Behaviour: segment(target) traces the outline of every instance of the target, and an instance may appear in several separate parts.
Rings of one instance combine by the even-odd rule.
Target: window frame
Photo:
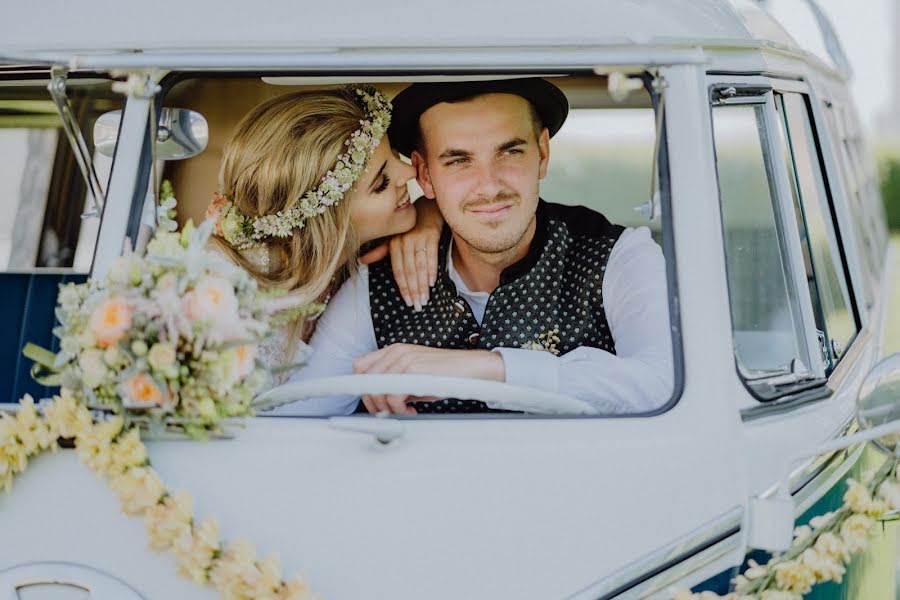
[[[827,399],[837,391],[861,356],[871,337],[866,313],[860,308],[859,301],[865,285],[854,241],[844,236],[836,240],[841,264],[850,294],[851,310],[857,325],[857,334],[843,351],[841,358],[830,373],[812,381],[806,386],[788,389],[777,395],[761,397],[741,375],[736,363],[735,371],[740,382],[757,403],[741,409],[744,419],[766,416],[773,410],[779,413]],[[810,85],[804,76],[788,78],[784,75],[766,72],[745,74],[707,71],[706,83],[711,95],[713,87],[768,87],[773,95],[772,112],[766,111],[773,124],[778,125],[779,114],[774,109],[774,93],[796,93],[806,96],[810,124],[813,130],[832,225],[838,234],[853,226],[852,217],[840,200],[844,195],[842,174],[834,152],[835,132],[829,129],[821,92]],[[792,204],[790,185],[783,149],[778,147],[778,160],[781,164],[777,174],[780,198]],[[804,311],[812,318],[812,300],[806,290],[801,296],[803,305],[808,306]],[[848,100],[843,103],[846,118],[853,121],[855,116],[852,103]],[[799,249],[799,235],[789,236],[795,240],[798,251],[792,260],[802,268],[803,262]],[[809,348],[822,354],[817,339]],[[880,275],[876,275],[875,294],[878,295]],[[713,107],[710,101],[710,120]],[[769,134],[780,135],[773,130]]]
[[[735,372],[745,388],[758,402],[769,402],[825,384],[825,373],[823,363],[816,359],[821,356],[821,350],[815,333],[816,329],[812,302],[806,286],[806,272],[802,257],[802,250],[796,226],[796,217],[783,149],[778,145],[778,115],[775,107],[773,86],[769,80],[757,78],[739,81],[727,77],[720,82],[714,81],[709,85],[709,105],[711,125],[715,122],[714,111],[719,108],[731,105],[739,106],[756,105],[763,107],[758,119],[765,135],[760,138],[761,149],[767,172],[775,212],[776,226],[780,227],[779,238],[784,244],[782,249],[786,254],[785,266],[789,269],[788,289],[797,299],[799,314],[793,316],[799,321],[804,335],[796,341],[804,345],[811,364],[805,365],[813,378],[798,386],[789,386],[781,393],[772,387],[762,388],[762,384],[779,376],[751,380],[747,378],[735,353]],[[739,100],[726,100],[717,105],[713,100],[718,91],[732,87],[746,95],[738,96]],[[720,196],[719,201],[721,208],[721,183],[719,179],[718,160],[715,150],[715,127],[711,126],[713,150],[716,157],[715,173]],[[732,289],[728,289],[729,313],[732,302]],[[723,218],[723,253],[725,235]],[[732,337],[735,328],[732,322]],[[727,255],[725,262],[728,269]]]
[[[826,157],[832,148],[825,145],[832,140],[823,136],[823,132],[828,132],[826,116],[816,114],[815,109],[819,103],[810,91],[776,90],[776,94],[782,96],[781,103],[784,107],[784,94],[795,94],[805,106],[807,120],[813,143],[811,150],[817,154],[811,159],[817,159],[822,181],[822,189],[825,194],[824,205],[819,207],[828,227],[830,218],[829,254],[834,261],[836,270],[843,275],[847,291],[848,311],[855,325],[855,331],[837,357],[833,356],[833,341],[828,331],[828,324],[823,322],[825,329],[824,334],[830,358],[830,375],[835,372],[858,339],[863,328],[863,313],[859,304],[859,298],[864,292],[865,282],[856,256],[853,238],[848,239],[845,234],[848,229],[853,230],[853,222],[846,205],[848,199],[843,196],[843,202],[835,202],[838,193],[843,191],[839,177],[839,166],[832,160],[830,166]],[[792,134],[797,125],[792,126],[789,115],[785,112],[778,115],[784,124],[785,142],[793,154]],[[799,201],[804,208],[807,204],[803,199],[799,181],[797,181]],[[804,227],[808,230],[807,220],[804,215]],[[788,168],[793,170],[793,164],[787,164]],[[817,268],[814,263],[813,268],[815,274]],[[816,274],[817,289],[819,278]]]
[[[650,71],[644,71],[640,74],[650,99],[654,115],[659,119],[659,146],[656,166],[661,226],[659,244],[666,263],[667,293],[673,361],[673,392],[664,404],[650,411],[623,414],[577,415],[558,415],[489,413],[420,415],[412,417],[392,414],[392,418],[403,420],[411,418],[422,422],[445,419],[452,420],[582,420],[636,418],[651,418],[666,413],[678,404],[683,395],[685,386],[685,363],[679,303],[679,288],[675,250],[675,232],[672,215],[672,201],[667,132],[667,118],[663,92],[665,85],[655,86]],[[167,94],[178,82],[193,79],[250,78],[290,76],[322,76],[324,72],[299,69],[289,70],[281,69],[233,69],[212,71],[189,69],[168,72],[159,82],[160,90],[155,98],[157,120],[165,104]],[[485,66],[451,71],[451,75],[460,77],[489,75],[498,77],[515,76],[598,76],[603,75],[594,69],[588,70],[567,66],[545,66],[527,70]],[[136,234],[140,222],[139,213],[146,195],[138,191],[148,189],[151,173],[151,164],[148,126],[143,142],[127,234]],[[346,77],[357,80],[363,75],[370,76],[375,82],[380,77],[404,77],[415,78],[423,75],[410,68],[385,68],[369,71],[336,67],[326,71],[329,77]],[[292,418],[320,421],[329,417],[307,417],[296,416]],[[450,73],[445,69],[428,69],[443,74]]]

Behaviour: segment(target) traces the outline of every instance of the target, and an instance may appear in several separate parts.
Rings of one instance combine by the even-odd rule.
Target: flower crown
[[[265,239],[271,237],[285,238],[292,235],[293,230],[304,227],[306,220],[325,211],[330,206],[336,205],[353,186],[364,171],[368,160],[387,131],[391,117],[391,104],[380,92],[370,87],[354,89],[365,105],[366,119],[360,121],[360,126],[345,143],[349,150],[339,156],[334,167],[325,174],[319,185],[302,196],[292,207],[271,215],[255,216],[242,214],[227,196],[215,193],[207,210],[206,218],[216,218],[215,233],[237,249],[247,249],[260,246]]]

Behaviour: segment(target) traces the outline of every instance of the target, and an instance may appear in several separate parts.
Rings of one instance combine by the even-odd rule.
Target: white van
[[[103,274],[128,240],[139,239],[153,172],[149,115],[176,108],[208,128],[206,150],[177,162],[158,144],[158,176],[172,180],[182,219],[200,220],[215,185],[222,146],[236,122],[258,102],[291,90],[350,82],[370,82],[392,95],[414,80],[523,76],[549,77],[570,99],[571,117],[551,143],[553,162],[541,196],[556,202],[587,205],[626,227],[649,226],[666,259],[676,386],[663,408],[648,414],[590,417],[502,414],[378,419],[257,417],[230,438],[194,444],[180,439],[149,440],[151,460],[171,488],[191,491],[199,514],[217,516],[224,537],[252,539],[262,556],[278,552],[284,574],[304,573],[315,592],[332,599],[556,599],[666,598],[681,587],[724,591],[772,524],[765,501],[784,477],[797,524],[840,505],[844,481],[880,464],[884,457],[862,442],[815,456],[817,446],[855,433],[857,396],[866,376],[882,358],[890,276],[886,227],[875,173],[849,91],[847,65],[825,20],[815,41],[797,40],[771,15],[781,9],[820,18],[814,2],[768,2],[768,9],[748,0],[563,0],[544,6],[511,1],[294,3],[160,2],[137,5],[58,1],[6,5],[0,29],[0,281],[4,336],[0,340],[0,400],[9,411],[26,391],[43,398],[54,393],[32,382],[21,349],[28,340],[50,347],[57,284]],[[37,459],[0,501],[0,593],[29,599],[89,589],[93,598],[213,598],[216,592],[177,576],[173,558],[148,550],[141,521],[123,515],[106,485],[82,467],[71,449]],[[888,598],[893,594],[895,530],[889,523],[863,558],[854,561],[842,583],[816,587],[818,597]],[[93,143],[94,126],[103,113],[122,111],[113,147]]]

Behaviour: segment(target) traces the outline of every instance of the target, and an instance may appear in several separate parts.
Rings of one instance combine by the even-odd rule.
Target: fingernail
[[[420,303],[423,307],[427,305],[428,301],[428,296],[424,294],[420,295]]]
[[[414,311],[416,312],[420,312],[422,311],[422,307],[421,304],[417,298],[414,304]]]
[[[436,278],[432,277],[430,280],[430,287],[432,287],[434,286],[436,282]]]
[[[412,301],[411,300],[408,296],[405,296],[403,297],[404,301],[408,307],[412,307],[413,305]]]

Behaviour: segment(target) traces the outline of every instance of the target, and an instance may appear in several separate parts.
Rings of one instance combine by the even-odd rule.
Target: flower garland
[[[121,416],[95,420],[90,410],[69,391],[64,389],[62,393],[44,406],[40,415],[30,395],[24,397],[15,416],[0,411],[0,488],[10,492],[14,477],[25,470],[29,459],[44,451],[58,449],[58,439],[73,439],[79,460],[104,479],[118,496],[125,514],[143,517],[151,550],[172,552],[177,561],[179,574],[201,585],[211,583],[226,600],[260,599],[265,600],[314,600],[305,581],[300,575],[287,580],[282,579],[277,555],[259,561],[251,543],[241,540],[227,544],[220,539],[219,526],[213,518],[199,522],[195,519],[193,498],[184,491],[170,492],[150,464],[147,451],[136,426],[126,427]]]
[[[875,473],[863,477],[863,483],[848,479],[842,507],[835,511],[813,518],[810,524],[795,528],[793,545],[785,552],[774,556],[763,566],[752,560],[748,561],[749,568],[733,580],[734,591],[724,596],[708,591],[697,593],[681,591],[675,595],[675,600],[799,600],[817,584],[832,581],[840,583],[852,556],[865,550],[877,521],[885,518],[888,512],[900,510],[900,474],[898,468],[900,457],[890,457]]]

